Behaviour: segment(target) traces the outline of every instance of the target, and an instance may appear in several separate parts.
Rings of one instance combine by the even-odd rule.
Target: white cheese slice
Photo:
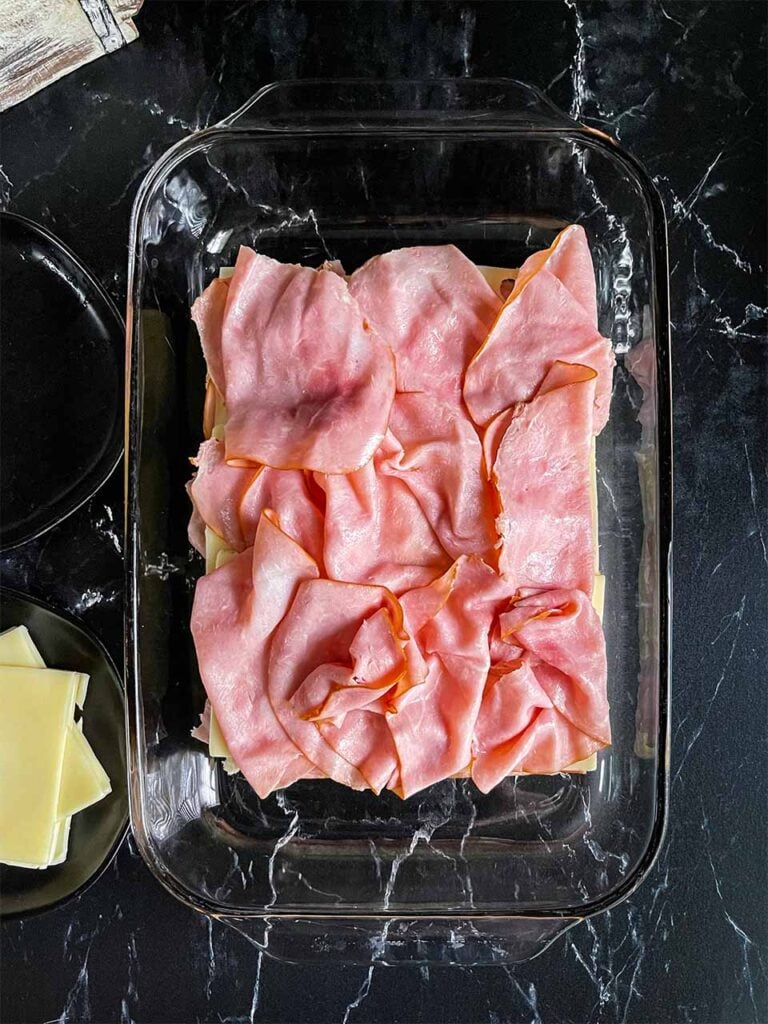
[[[112,790],[109,779],[82,732],[82,721],[78,723],[72,721],[68,725],[63,754],[64,760],[56,814],[58,819],[54,827],[53,849],[50,865],[61,863],[66,859],[72,814],[96,802]],[[45,663],[25,626],[19,626],[0,634],[0,663],[30,668],[45,668]],[[77,678],[75,696],[76,703],[82,708],[87,691],[89,676],[82,673],[73,673]]]
[[[226,556],[233,557],[238,553],[230,549],[224,540],[214,531],[206,525],[205,530],[205,551],[206,573],[210,573],[224,563],[223,561],[219,562],[219,559]]]
[[[45,668],[45,663],[34,643],[26,626],[20,625],[9,629],[0,634],[0,665],[7,665],[36,668]]]
[[[0,859],[3,863],[42,868],[49,864],[54,851],[58,801],[64,763],[64,752],[68,727],[73,719],[79,674],[51,669],[0,666],[0,825]]]
[[[228,758],[230,754],[227,744],[222,733],[213,709],[211,709],[209,735],[209,751],[212,757],[221,757]]]
[[[515,269],[483,266],[478,266],[478,268],[488,283],[500,298],[506,299],[507,295],[501,290],[505,282],[514,282],[519,271]]]
[[[49,864],[46,866],[52,866],[64,863],[68,853],[68,845],[71,827],[72,817],[66,817],[56,822],[53,850]]]
[[[110,780],[83,733],[81,722],[69,724],[65,749],[65,761],[56,816],[60,819],[69,817],[102,799],[111,791]]]

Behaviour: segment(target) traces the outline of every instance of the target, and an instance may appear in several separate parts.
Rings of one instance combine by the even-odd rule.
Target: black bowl
[[[47,666],[86,672],[90,679],[83,717],[84,732],[110,779],[112,790],[106,797],[73,817],[67,858],[64,863],[40,870],[0,865],[0,916],[10,918],[48,909],[83,891],[110,863],[126,832],[128,811],[123,691],[119,677],[109,656],[100,643],[77,622],[56,612],[37,601],[7,589],[0,591],[0,632],[20,624],[26,625]]]
[[[69,249],[43,228],[15,214],[0,213],[0,449],[2,453],[2,487],[0,491],[0,548],[14,547],[41,534],[81,506],[107,478],[121,458],[123,437],[123,391],[124,329],[120,315],[106,292]]]

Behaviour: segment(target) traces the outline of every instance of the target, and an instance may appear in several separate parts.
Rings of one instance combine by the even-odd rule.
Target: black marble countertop
[[[672,771],[670,824],[661,856],[643,886],[618,908],[572,929],[535,960],[520,966],[485,968],[294,966],[266,958],[225,925],[188,910],[158,885],[127,838],[109,870],[82,896],[57,911],[2,927],[2,1017],[3,1022],[188,1022],[197,1021],[602,1022],[733,1024],[768,1021],[768,816],[766,812],[768,677],[768,357],[766,346],[766,6],[761,2],[565,2],[547,3],[147,3],[138,18],[139,41],[67,77],[3,116],[0,188],[4,205],[49,227],[81,256],[123,308],[129,210],[142,175],[172,142],[232,111],[269,80],[324,76],[512,76],[539,86],[562,108],[614,135],[645,164],[661,191],[669,216],[674,378],[675,496]],[[118,471],[90,502],[55,530],[0,558],[1,581],[81,616],[121,662],[122,482]]]

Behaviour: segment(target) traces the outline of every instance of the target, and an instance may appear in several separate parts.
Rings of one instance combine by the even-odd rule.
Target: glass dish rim
[[[667,223],[663,202],[648,172],[608,134],[579,122],[560,111],[537,89],[515,79],[336,79],[320,78],[269,82],[230,116],[177,142],[160,157],[144,177],[135,198],[130,219],[126,317],[126,398],[125,523],[126,541],[125,662],[126,726],[128,737],[130,823],[140,853],[158,880],[178,899],[201,912],[223,918],[297,921],[370,921],[583,919],[613,908],[631,895],[648,875],[662,848],[669,817],[670,734],[672,489],[671,352],[670,334]],[[304,911],[275,908],[223,907],[184,886],[164,865],[145,829],[141,798],[141,761],[138,738],[142,715],[136,627],[138,623],[138,543],[136,531],[138,476],[136,461],[141,410],[133,377],[134,353],[140,349],[139,326],[133,312],[140,307],[138,290],[142,279],[140,230],[148,201],[156,186],[186,159],[219,142],[238,140],[366,138],[425,138],[463,138],[479,135],[543,139],[553,136],[599,150],[631,177],[646,207],[652,260],[656,369],[656,407],[658,487],[659,675],[659,743],[655,785],[655,813],[646,849],[626,878],[598,897],[580,905],[506,912],[474,910],[439,913],[408,908],[405,912],[356,912],[352,906],[340,911]],[[418,111],[406,122],[341,123],[269,124],[268,117],[238,126],[235,122],[262,98],[281,87],[321,85],[337,87],[461,84],[520,86],[560,119],[560,124],[535,126],[496,111],[481,120],[457,110]],[[377,114],[384,119],[389,112],[382,110]]]

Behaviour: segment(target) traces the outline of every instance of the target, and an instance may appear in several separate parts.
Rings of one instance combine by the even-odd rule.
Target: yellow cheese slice
[[[26,626],[20,625],[7,630],[0,634],[0,665],[5,665],[35,668],[46,668],[45,663],[34,643]]]
[[[0,634],[0,665],[16,666],[34,668],[46,668],[45,662],[30,635],[26,626],[20,625],[7,630]],[[76,703],[82,709],[87,693],[89,677],[86,673],[78,673],[79,680],[76,695]]]
[[[597,756],[595,752],[587,758],[573,764],[562,770],[568,773],[584,773],[594,771],[597,766]]]
[[[89,675],[82,673],[78,673],[79,677],[79,681],[76,696],[76,702],[78,707],[82,710],[86,699],[89,682]]]
[[[68,817],[93,804],[108,794],[111,790],[110,780],[87,740],[82,731],[82,722],[69,724],[65,748],[65,761],[58,801],[57,815],[59,819]]]
[[[209,736],[209,751],[212,757],[229,757],[230,753],[227,745],[220,728],[213,709],[211,709]]]
[[[592,598],[592,603],[601,621],[603,621],[605,589],[605,576],[598,574],[594,578],[594,584]]]
[[[82,723],[69,722],[64,748],[64,760],[57,812],[58,821],[55,827],[54,848],[50,865],[61,863],[66,859],[72,814],[96,802],[112,790],[109,779],[82,732]],[[44,668],[45,664],[26,627],[18,626],[0,635],[0,663],[32,668]],[[77,680],[75,700],[78,706],[82,709],[88,688],[89,676],[83,673],[75,673]]]
[[[48,866],[52,866],[63,863],[66,859],[68,852],[68,846],[72,817],[66,817],[56,822],[54,837],[53,851]]]
[[[230,775],[239,773],[239,769],[231,757],[227,743],[222,733],[214,712],[211,707],[210,717],[209,736],[209,756],[216,758],[223,758],[223,769]]]
[[[0,666],[0,859],[3,863],[41,868],[49,864],[54,848],[58,800],[64,762],[64,751],[68,725],[72,722],[79,679],[77,673],[48,669]]]
[[[210,573],[238,553],[229,548],[225,541],[214,531],[206,525],[205,530],[205,549],[206,573]]]
[[[502,294],[502,284],[506,281],[515,281],[519,270],[514,269],[483,266],[478,266],[478,269],[491,287],[500,298],[504,299],[508,296]]]

